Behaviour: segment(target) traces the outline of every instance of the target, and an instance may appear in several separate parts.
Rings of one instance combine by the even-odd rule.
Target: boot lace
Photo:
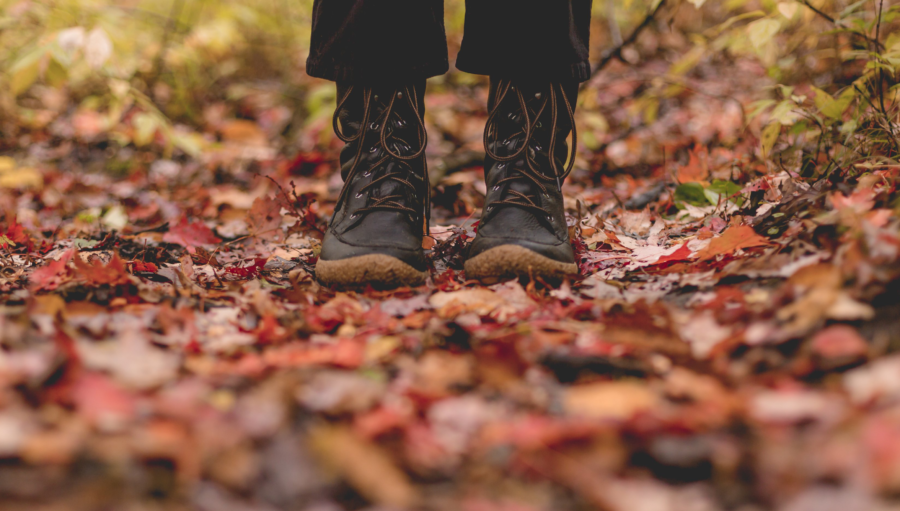
[[[574,111],[561,83],[550,83],[548,94],[536,93],[536,99],[543,99],[532,120],[521,88],[513,87],[511,80],[499,80],[493,107],[489,113],[484,133],[484,144],[487,156],[503,165],[524,155],[526,164],[524,168],[510,169],[517,171],[495,183],[495,189],[506,183],[522,179],[526,179],[533,183],[543,195],[547,193],[547,185],[555,181],[557,190],[561,192],[561,183],[570,173],[574,166],[577,136],[574,119]],[[518,101],[520,112],[524,118],[524,124],[520,130],[506,137],[507,141],[520,134],[524,134],[524,140],[521,146],[511,154],[502,157],[491,149],[499,138],[498,118],[504,100],[511,91],[515,94]],[[550,169],[553,173],[550,177],[538,169],[534,157],[541,148],[534,140],[535,129],[541,127],[539,120],[549,105],[551,120],[551,132],[548,150]],[[565,168],[560,170],[555,157],[558,137],[560,102],[564,105],[572,131],[572,140]],[[514,206],[526,208],[549,216],[549,212],[538,204],[531,196],[509,188],[507,198],[493,202],[490,206]]]
[[[362,87],[363,105],[363,116],[360,123],[360,129],[353,135],[345,134],[339,120],[339,115],[343,110],[355,87],[351,85],[337,104],[333,118],[333,128],[337,137],[345,143],[359,141],[356,154],[343,186],[337,203],[341,205],[348,195],[354,176],[360,171],[366,133],[378,132],[377,143],[369,149],[374,152],[379,146],[384,150],[385,156],[371,165],[370,171],[392,160],[396,163],[392,170],[374,179],[359,190],[359,194],[367,193],[384,182],[391,180],[408,187],[415,196],[417,187],[406,177],[415,173],[410,163],[423,155],[427,142],[427,133],[419,110],[416,88],[407,86],[395,88],[391,93],[389,102],[381,114],[373,117],[372,111],[374,92],[371,87]],[[397,100],[405,100],[413,111],[416,122],[416,151],[412,154],[404,155],[397,151],[392,150],[390,142],[400,142],[409,147],[414,147],[407,141],[393,134],[393,129],[389,127],[392,113],[394,113]],[[351,218],[373,211],[381,210],[401,211],[412,215],[423,213],[425,225],[424,229],[427,235],[430,216],[430,194],[426,190],[424,200],[424,211],[420,212],[402,203],[404,195],[397,193],[377,198],[370,204],[353,212]],[[427,165],[423,158],[422,164],[424,171],[423,178],[427,188],[429,181]],[[406,121],[400,118],[401,127]]]

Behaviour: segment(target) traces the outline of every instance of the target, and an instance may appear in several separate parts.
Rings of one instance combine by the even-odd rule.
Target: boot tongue
[[[512,175],[517,175],[518,179],[509,182],[508,190],[513,190],[526,195],[532,197],[536,194],[535,185],[527,178],[523,176],[521,172],[513,171]]]
[[[375,200],[389,196],[401,196],[392,200],[408,207],[415,209],[415,205],[416,201],[411,188],[395,179],[388,178],[383,180],[374,187],[370,193],[370,197]],[[377,178],[389,173],[395,176],[399,179],[405,180],[415,185],[417,180],[406,166],[393,162],[389,162],[384,165],[382,169],[372,177]]]

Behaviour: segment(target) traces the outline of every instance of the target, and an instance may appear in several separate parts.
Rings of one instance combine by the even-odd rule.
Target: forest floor
[[[43,131],[24,136],[0,163],[0,206],[8,213],[0,228],[0,499],[3,511],[118,509],[287,510],[424,509],[474,511],[779,509],[784,511],[900,509],[900,420],[900,226],[896,214],[898,167],[879,167],[860,178],[841,172],[819,180],[801,176],[775,152],[764,160],[745,109],[769,83],[762,68],[740,60],[700,69],[659,105],[652,123],[641,120],[640,93],[668,64],[651,60],[633,68],[615,63],[582,88],[579,122],[606,134],[583,145],[564,193],[581,276],[558,287],[527,281],[484,286],[466,279],[461,263],[485,192],[479,159],[487,90],[484,82],[433,87],[426,99],[430,165],[435,176],[431,280],[422,288],[351,292],[320,287],[313,276],[320,239],[341,184],[333,163],[341,145],[329,134],[331,117],[310,123],[302,152],[274,143],[288,113],[273,105],[264,86],[243,98],[241,119],[223,118],[219,105],[207,105],[204,116],[218,143],[197,160],[91,143],[99,121],[90,111],[75,110]]]

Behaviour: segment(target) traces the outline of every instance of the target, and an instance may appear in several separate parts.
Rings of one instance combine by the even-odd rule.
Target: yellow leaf
[[[46,51],[42,48],[33,51],[27,54],[10,68],[11,78],[11,92],[15,97],[26,91],[37,79],[39,75],[41,58],[45,55]]]
[[[44,72],[44,80],[50,87],[61,87],[65,82],[68,77],[68,71],[63,64],[61,64],[56,58],[50,58],[45,71]]]
[[[679,76],[687,73],[697,65],[707,50],[703,45],[697,45],[671,66],[670,70],[670,74]]]
[[[783,125],[788,126],[794,124],[800,116],[795,110],[796,104],[792,101],[786,100],[777,104],[770,114],[771,119],[779,122]]]
[[[133,118],[132,123],[135,130],[133,137],[133,141],[136,146],[141,147],[151,143],[159,127],[158,121],[153,115],[145,113],[138,113]]]
[[[781,123],[777,122],[772,122],[764,128],[761,134],[761,148],[764,157],[768,157],[781,131]]]
[[[4,170],[0,169],[0,188],[12,188],[16,189],[23,188],[41,188],[43,185],[43,179],[41,173],[34,169],[27,167],[22,167],[9,170]]]
[[[748,25],[748,35],[751,43],[757,51],[761,51],[766,44],[777,34],[781,26],[781,22],[777,20],[767,18],[758,20]]]
[[[837,100],[826,92],[814,86],[810,86],[816,94],[814,100],[817,107],[822,113],[830,118],[837,120],[841,119],[843,113],[855,96],[855,91],[852,89],[847,89]]]

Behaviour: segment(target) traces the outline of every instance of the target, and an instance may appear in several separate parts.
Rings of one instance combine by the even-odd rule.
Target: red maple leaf
[[[68,278],[68,271],[67,264],[73,257],[75,250],[73,249],[64,253],[59,259],[52,262],[33,271],[29,277],[29,280],[34,290],[50,290],[55,289]]]
[[[689,259],[692,254],[692,252],[686,243],[684,243],[676,250],[671,254],[660,257],[654,264],[654,266],[666,264],[666,263],[682,261]]]
[[[204,245],[210,245],[220,243],[222,240],[215,235],[206,225],[199,221],[195,222],[189,222],[186,217],[182,217],[180,221],[166,233],[163,236],[163,241],[184,246],[190,254],[195,253],[197,247]]]
[[[158,267],[154,263],[150,263],[141,261],[132,261],[132,272],[145,272],[154,273],[158,272]]]
[[[25,245],[30,251],[32,248],[32,244],[30,238],[25,231],[23,226],[17,223],[16,217],[12,217],[8,225],[5,230],[0,227],[0,234],[6,237],[10,241],[16,244]],[[0,244],[0,248],[7,248],[8,243],[4,242]]]
[[[263,268],[267,260],[266,258],[254,258],[253,262],[250,265],[242,267],[230,267],[225,269],[225,273],[238,279],[248,279],[255,278]]]

